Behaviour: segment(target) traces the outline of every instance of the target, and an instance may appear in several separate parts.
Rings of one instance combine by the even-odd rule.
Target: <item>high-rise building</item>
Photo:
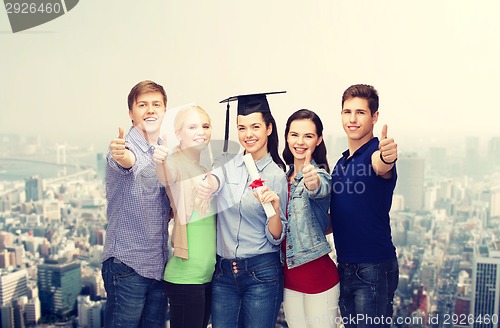
[[[61,317],[65,317],[76,309],[76,301],[82,287],[81,278],[81,270],[80,263],[75,261],[63,263],[58,263],[55,261],[46,261],[45,264],[38,265],[38,280],[39,296],[42,310],[42,314],[54,314]]]
[[[429,170],[434,174],[441,174],[445,172],[447,168],[448,159],[447,158],[447,149],[444,147],[430,147],[429,150],[428,158],[429,164]]]
[[[26,202],[35,201],[37,201],[43,199],[43,190],[42,179],[38,176],[33,176],[25,179],[25,184]]]
[[[107,165],[106,160],[105,154],[101,153],[97,153],[97,176],[104,182],[105,179],[106,163]]]
[[[24,246],[20,245],[9,247],[5,248],[11,253],[11,259],[10,261],[12,266],[18,266],[22,264],[25,257],[25,251]]]
[[[420,158],[412,152],[411,154],[404,154],[400,155],[397,164],[397,170],[398,176],[395,193],[403,196],[404,198],[405,209],[412,211],[419,211],[423,210],[424,204],[424,185],[425,163],[424,159]]]
[[[2,306],[11,304],[13,300],[23,296],[28,296],[28,275],[26,269],[16,271],[12,272],[0,272],[0,305]]]
[[[14,328],[20,327],[25,327],[25,306],[28,301],[28,297],[24,296],[17,299],[13,300],[12,305],[14,317]]]
[[[465,175],[473,177],[477,177],[479,173],[484,171],[480,169],[482,160],[482,155],[483,153],[480,148],[480,141],[479,137],[466,137],[465,140],[465,150],[464,167]]]
[[[0,213],[4,212],[8,212],[11,210],[12,206],[12,201],[10,195],[2,195],[4,196],[0,196]]]
[[[421,281],[423,286],[427,292],[434,292],[435,289],[437,284],[438,275],[438,271],[439,269],[437,263],[428,259],[427,259],[422,263],[421,268]]]
[[[8,251],[9,250],[4,249],[0,251],[0,269],[8,268],[11,264],[10,263],[10,255]]]
[[[31,325],[36,325],[40,319],[41,317],[41,305],[40,301],[38,297],[37,297],[30,300],[25,304],[25,308],[26,324]]]
[[[11,304],[7,304],[9,305],[4,305],[0,306],[0,323],[1,327],[14,327],[14,312],[13,308]]]
[[[91,301],[89,296],[78,296],[78,322],[79,326],[83,327],[94,328],[101,328],[101,314],[104,302],[99,301],[97,302]]]
[[[491,218],[496,217],[500,217],[500,187],[498,186],[488,191],[490,196],[487,200],[489,204],[489,215]]]
[[[492,137],[488,143],[488,159],[493,170],[497,170],[500,166],[500,137]]]
[[[482,318],[488,317],[493,318],[498,318],[500,314],[499,312],[500,308],[500,243],[493,243],[488,247],[486,251],[477,252],[473,261],[472,282],[472,298],[470,314],[475,318],[481,317]],[[486,322],[482,320],[472,324],[472,328],[498,328],[498,320]],[[479,246],[483,248],[484,246]]]
[[[4,231],[0,231],[0,249],[1,249],[12,246],[14,243],[14,236],[12,233]]]

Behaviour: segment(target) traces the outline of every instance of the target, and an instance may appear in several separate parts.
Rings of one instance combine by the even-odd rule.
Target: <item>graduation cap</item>
[[[237,100],[238,101],[237,112],[238,115],[248,115],[257,112],[265,113],[270,111],[269,104],[267,100],[266,95],[285,93],[287,91],[281,91],[277,92],[268,92],[264,93],[252,94],[233,96],[220,101],[221,104],[227,102],[226,114],[225,131],[225,138],[223,151],[226,152],[227,150],[229,135],[229,116],[230,102]]]

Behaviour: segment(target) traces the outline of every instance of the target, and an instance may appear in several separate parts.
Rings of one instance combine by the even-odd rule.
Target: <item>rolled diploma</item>
[[[254,181],[260,179],[260,177],[256,166],[251,154],[249,153],[244,155],[243,156],[243,160],[250,175],[251,180]],[[267,218],[270,218],[276,214],[275,210],[270,202],[266,203],[262,203],[262,205],[266,214]],[[260,195],[262,187],[258,187],[254,189],[260,197]]]

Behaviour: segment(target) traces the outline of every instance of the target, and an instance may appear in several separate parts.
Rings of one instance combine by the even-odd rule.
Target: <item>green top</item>
[[[164,280],[172,283],[181,284],[203,284],[211,281],[214,270],[216,261],[216,227],[215,214],[202,219],[197,211],[193,210],[191,218],[187,226],[188,246],[189,258],[186,260],[176,256],[170,257],[167,263],[164,274]]]

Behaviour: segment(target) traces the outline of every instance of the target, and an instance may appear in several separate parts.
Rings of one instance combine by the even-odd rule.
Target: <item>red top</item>
[[[335,286],[339,281],[339,277],[337,268],[334,262],[327,253],[326,255],[319,258],[289,270],[285,260],[284,269],[284,287],[288,289],[303,293],[314,294],[320,293],[328,290]],[[281,245],[282,250],[286,255],[286,240],[284,240]],[[290,197],[290,184],[288,187],[288,194]]]

